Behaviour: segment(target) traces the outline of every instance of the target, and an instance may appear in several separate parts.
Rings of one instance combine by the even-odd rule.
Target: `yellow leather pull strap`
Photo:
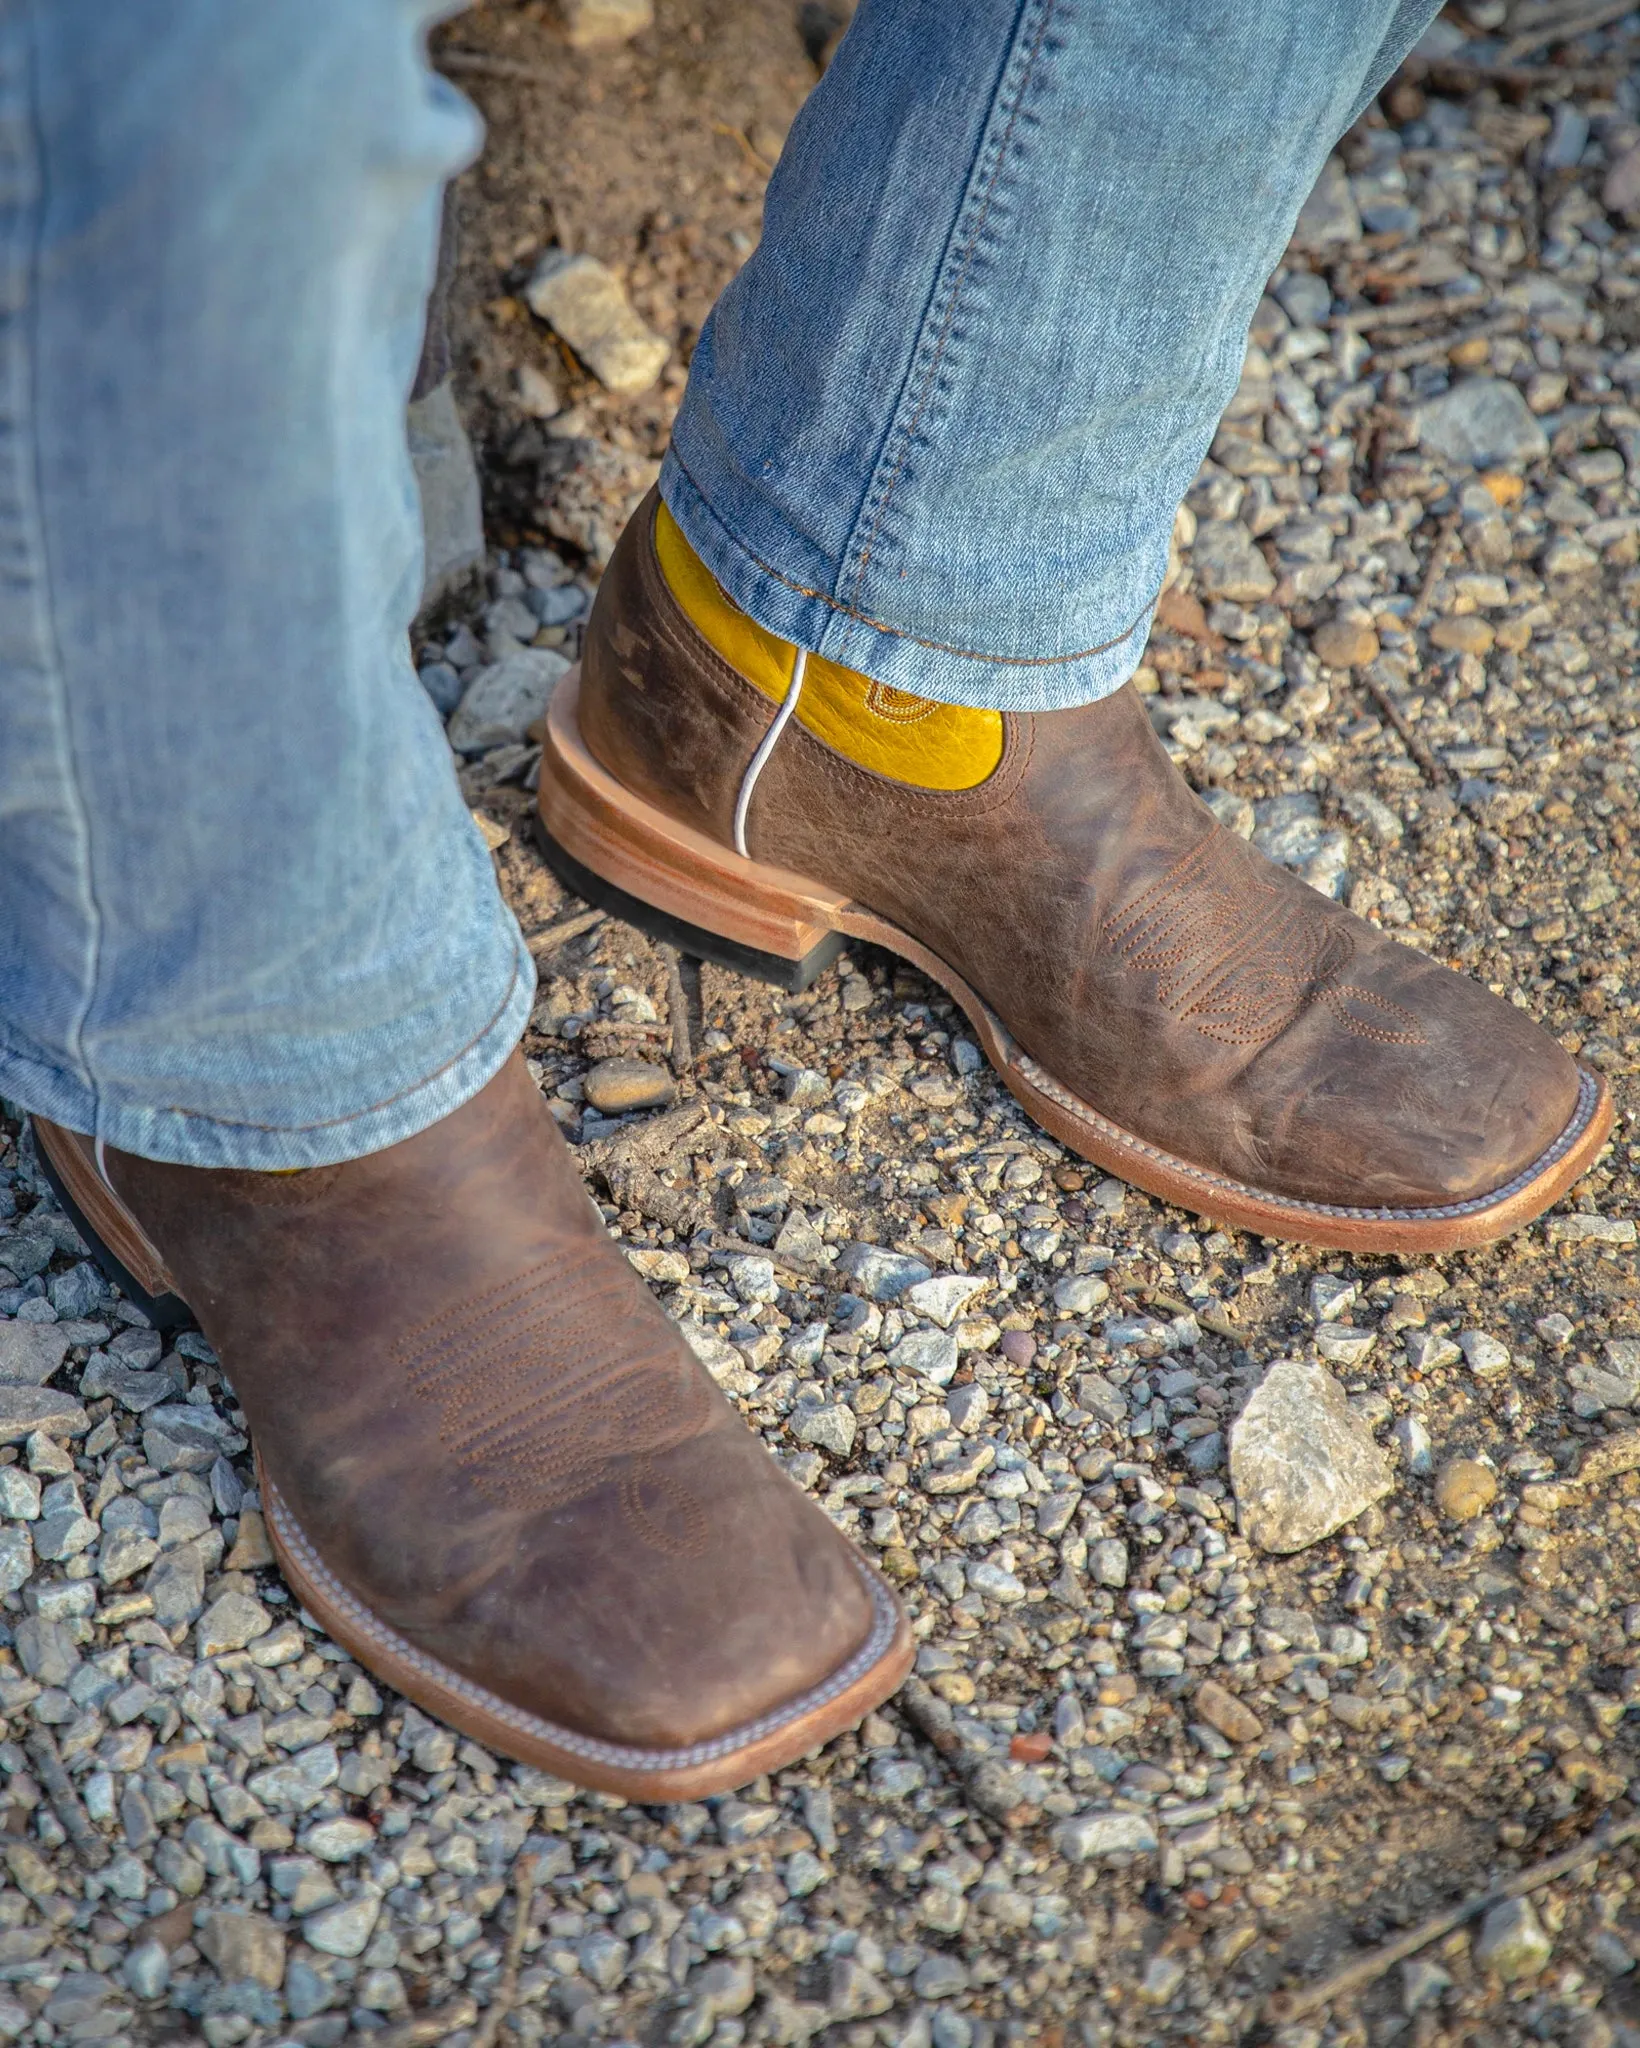
[[[942,704],[900,691],[819,656],[811,656],[795,717],[812,735],[867,770],[921,787],[948,792],[975,787],[995,771],[1003,754],[1002,714],[992,710]],[[656,513],[656,550],[668,587],[693,624],[724,661],[774,702],[782,702],[790,685],[795,646],[757,625],[730,600],[697,556],[663,502]]]

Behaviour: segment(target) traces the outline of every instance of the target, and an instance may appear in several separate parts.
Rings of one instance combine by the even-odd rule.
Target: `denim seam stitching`
[[[1109,640],[1062,655],[1035,657],[995,654],[928,639],[887,623],[816,588],[803,584],[774,567],[741,539],[713,507],[673,441],[667,453],[682,473],[699,503],[730,544],[754,568],[799,596],[819,602],[840,615],[885,635],[931,651],[998,667],[1041,668],[1066,665],[1110,652],[1132,638],[1154,608],[1157,598],[1150,599],[1128,626]]]
[[[965,286],[1004,171],[1015,128],[1055,11],[1056,0],[1044,0],[1041,17],[1007,112],[1005,127],[995,146],[995,159],[968,234],[956,253],[958,270],[951,282],[938,336],[909,419],[897,430],[899,453],[878,502],[853,573],[849,594],[857,600],[891,500],[904,473],[910,451],[945,356]]]
[[[102,975],[104,917],[97,899],[91,845],[91,813],[79,779],[61,647],[55,628],[50,555],[43,512],[37,366],[40,359],[40,250],[46,206],[46,165],[39,120],[35,38],[32,34],[19,67],[27,110],[27,124],[35,175],[35,215],[28,241],[28,287],[26,307],[18,316],[23,355],[21,374],[27,388],[30,417],[35,426],[26,463],[32,505],[19,505],[20,523],[32,527],[32,552],[38,572],[38,623],[42,641],[42,669],[50,681],[67,805],[78,856],[78,880],[88,925],[79,1001],[67,1028],[65,1049],[77,1060],[77,1079],[91,1096],[94,1121],[100,1123],[101,1092],[86,1054],[85,1033]]]

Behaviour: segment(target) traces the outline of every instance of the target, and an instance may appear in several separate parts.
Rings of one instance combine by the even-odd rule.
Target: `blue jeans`
[[[421,578],[421,531],[405,429],[446,180],[475,155],[482,129],[469,104],[427,70],[420,45],[437,0],[57,0],[0,11],[0,1094],[127,1151],[183,1163],[277,1168],[326,1163],[386,1146],[438,1119],[481,1087],[520,1038],[532,997],[532,967],[457,784],[439,721],[411,663],[407,632]]]
[[[474,113],[425,68],[420,37],[439,0],[57,1],[0,13],[0,1094],[119,1148],[178,1163],[274,1168],[329,1164],[409,1137],[477,1091],[516,1045],[531,1004],[532,968],[458,791],[447,746],[407,655],[421,553],[403,419],[434,259],[439,190],[478,145]],[[764,626],[905,689],[962,702],[1047,709],[1108,693],[1137,663],[1175,512],[1235,383],[1252,308],[1329,146],[1434,12],[1434,0],[1152,0],[868,0],[799,121],[771,189],[765,238],[704,332],[662,487],[687,534],[726,587]]]
[[[767,629],[888,684],[944,701],[1019,710],[1059,709],[1108,695],[1138,666],[1167,559],[1173,519],[1239,379],[1251,315],[1331,147],[1387,80],[1438,8],[1429,0],[864,0],[824,79],[798,116],[768,192],[762,244],[721,297],[700,337],[660,489],[695,550],[739,605]]]

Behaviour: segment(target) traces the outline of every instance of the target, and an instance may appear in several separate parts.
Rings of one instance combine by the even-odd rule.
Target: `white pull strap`
[[[744,774],[736,805],[733,824],[734,850],[743,857],[749,857],[745,834],[751,800],[761,773],[797,706],[806,670],[807,650],[800,647],[795,650],[792,673],[786,694],[768,731],[755,752]]]

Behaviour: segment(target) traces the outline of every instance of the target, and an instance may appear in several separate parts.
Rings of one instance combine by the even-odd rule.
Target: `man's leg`
[[[974,0],[955,8],[865,0],[771,183],[765,237],[704,328],[659,491],[628,528],[598,594],[578,691],[555,703],[541,785],[545,828],[578,885],[696,928],[695,945],[802,983],[847,934],[896,948],[947,983],[1020,1100],[1066,1143],[1160,1196],[1267,1234],[1362,1248],[1436,1251],[1492,1238],[1542,1210],[1596,1154],[1612,1117],[1607,1090],[1516,1011],[1349,915],[1215,825],[1168,760],[1128,679],[1141,657],[1176,512],[1240,373],[1251,313],[1328,151],[1434,12],[1430,3],[1118,6],[1115,0]]]
[[[947,702],[1039,711],[1083,702],[1115,689],[1139,663],[1179,504],[1240,376],[1252,312],[1330,149],[1437,9],[1430,0],[1296,0],[1248,9],[1229,0],[1125,7],[1106,0],[864,0],[825,77],[798,117],[769,190],[764,238],[704,326],[660,486],[686,537],[731,598],[765,628],[884,683]]]
[[[529,961],[458,791],[447,744],[407,657],[422,554],[403,423],[432,267],[440,185],[473,150],[474,117],[425,67],[422,0],[275,0],[230,14],[201,0],[73,1],[0,15],[0,948],[0,1088],[30,1109],[45,1163],[97,1242],[149,1293],[195,1311],[252,1426],[262,1504],[287,1577],[310,1613],[398,1688],[505,1754],[638,1798],[691,1797],[745,1782],[855,1722],[904,1676],[910,1635],[890,1591],[750,1435],[611,1241],[516,1050],[533,986]],[[72,1432],[85,1412],[48,1389],[42,1425]]]
[[[73,0],[0,27],[8,173],[0,225],[4,439],[0,444],[0,1092],[119,1148],[192,1165],[311,1167],[406,1138],[473,1094],[505,1061],[528,1018],[533,970],[456,785],[436,717],[410,663],[407,630],[421,580],[421,535],[403,420],[433,270],[441,185],[477,148],[477,118],[421,59],[425,0],[281,0],[229,20],[202,0],[109,9]]]

